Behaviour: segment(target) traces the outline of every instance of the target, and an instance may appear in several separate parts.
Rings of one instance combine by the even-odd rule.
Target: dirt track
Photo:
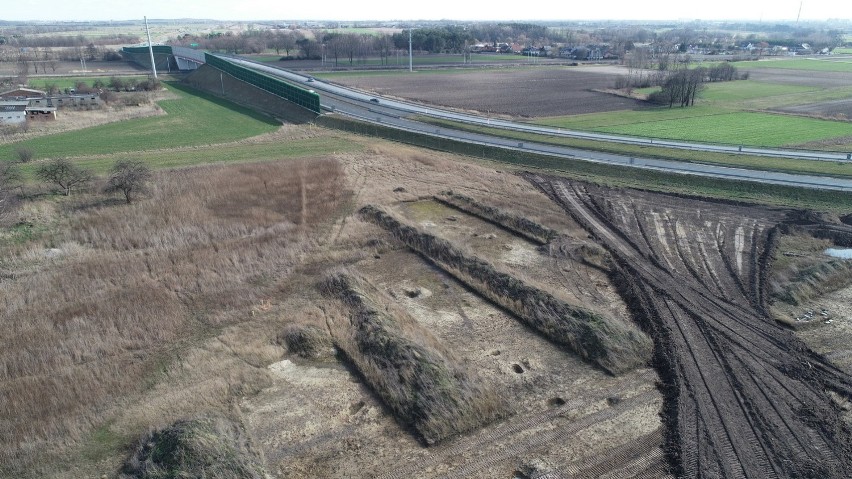
[[[676,475],[687,477],[849,477],[852,472],[848,430],[842,424],[838,408],[826,392],[826,388],[848,396],[852,393],[852,379],[807,349],[792,333],[778,325],[764,313],[764,277],[775,224],[783,219],[783,212],[689,200],[641,192],[613,191],[594,186],[574,184],[564,179],[529,174],[527,178],[562,206],[612,253],[622,270],[624,292],[632,302],[631,307],[655,338],[655,364],[664,382],[667,453]]]

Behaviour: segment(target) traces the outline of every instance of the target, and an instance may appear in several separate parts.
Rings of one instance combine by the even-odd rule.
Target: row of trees
[[[724,63],[710,68],[701,67],[668,72],[661,84],[661,90],[650,95],[649,100],[655,103],[667,105],[671,108],[676,104],[682,107],[693,105],[697,94],[705,88],[707,82],[730,81],[739,79],[736,68],[728,63]]]
[[[113,34],[89,37],[81,34],[77,35],[32,35],[13,33],[9,35],[0,35],[0,45],[9,45],[15,48],[37,48],[60,47],[84,47],[90,45],[104,46],[109,45],[114,45],[135,44],[140,42],[140,37],[136,35],[124,34]]]
[[[115,162],[102,189],[103,193],[112,194],[121,193],[126,203],[130,204],[137,195],[144,192],[152,175],[148,165],[138,160],[122,159]],[[74,191],[88,188],[96,177],[91,170],[84,168],[65,158],[56,158],[42,164],[35,169],[35,177],[56,187],[63,195],[68,196]],[[0,162],[0,209],[13,201],[15,188],[23,191],[23,177],[20,172],[19,165],[24,162],[24,157],[21,153],[29,150],[18,150],[18,157],[13,161]]]

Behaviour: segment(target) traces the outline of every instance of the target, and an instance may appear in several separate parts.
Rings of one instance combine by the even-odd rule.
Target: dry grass
[[[794,231],[789,234],[782,235],[768,284],[769,292],[772,298],[792,306],[798,306],[824,295],[844,288],[852,284],[852,262],[828,257],[822,251],[832,245],[829,240],[816,238],[804,231]]]
[[[262,460],[253,452],[242,426],[221,416],[212,416],[178,421],[169,427],[149,434],[141,441],[133,455],[124,468],[124,478],[157,479],[200,477],[208,477],[220,479],[263,479],[267,476],[262,466]]]
[[[486,297],[514,313],[531,327],[537,330],[555,342],[563,345],[585,360],[590,362],[613,374],[619,374],[645,365],[650,359],[652,344],[650,338],[634,325],[568,303],[541,289],[535,287],[518,278],[497,270],[490,264],[474,256],[463,253],[446,240],[422,232],[411,226],[404,224],[383,210],[369,205],[360,210],[361,216],[387,230],[395,237]]]
[[[496,392],[482,386],[474,375],[469,371],[428,331],[402,310],[392,306],[389,300],[363,278],[350,271],[332,275],[322,285],[326,292],[341,299],[351,309],[347,320],[329,322],[337,345],[354,364],[365,379],[403,424],[412,426],[427,444],[433,444],[447,438],[482,426],[506,414],[508,407]]]
[[[540,244],[546,244],[558,236],[558,232],[525,217],[520,216],[477,201],[470,197],[449,191],[448,191],[434,197],[437,201],[499,225],[509,230]]]
[[[340,210],[348,198],[339,164],[332,160],[303,160],[297,161],[165,171],[157,175],[149,198],[127,206],[86,206],[85,198],[72,198],[59,209],[58,231],[46,240],[22,246],[13,257],[3,259],[8,273],[0,292],[0,477],[41,476],[31,465],[51,453],[79,444],[103,419],[104,410],[151,387],[163,367],[189,338],[215,335],[232,325],[251,320],[253,312],[278,293],[317,242],[315,232]]]

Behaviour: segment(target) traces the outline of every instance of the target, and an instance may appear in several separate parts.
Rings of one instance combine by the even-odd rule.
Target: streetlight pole
[[[413,63],[412,44],[412,28],[409,28],[409,71],[413,73]]]
[[[148,26],[147,18],[145,15],[144,19],[146,32],[148,43],[151,64],[152,74],[155,81],[157,78],[157,74],[154,57],[153,49],[151,41],[150,32]]]

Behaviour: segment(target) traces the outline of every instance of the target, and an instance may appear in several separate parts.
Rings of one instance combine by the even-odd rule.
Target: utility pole
[[[152,72],[154,80],[158,79],[157,78],[157,74],[154,57],[153,49],[151,40],[150,33],[148,26],[147,18],[145,15],[144,19],[146,32],[148,43],[150,59]]]
[[[409,71],[413,73],[413,69],[412,38],[412,28],[409,28]]]

